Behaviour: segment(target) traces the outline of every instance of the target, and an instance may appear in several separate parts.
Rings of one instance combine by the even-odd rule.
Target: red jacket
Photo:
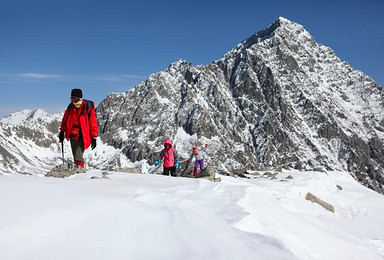
[[[177,159],[177,155],[175,150],[174,147],[169,148],[171,149],[163,149],[161,153],[160,154],[160,158],[163,159],[164,157],[164,160],[163,167],[168,168],[175,166],[175,163]]]
[[[90,145],[92,139],[98,137],[98,126],[96,117],[94,109],[94,105],[92,101],[83,100],[82,104],[80,108],[76,108],[72,103],[68,106],[63,117],[61,126],[60,130],[65,132],[65,137],[68,141],[69,139],[70,132],[74,124],[80,126],[84,144],[84,148],[87,149]]]

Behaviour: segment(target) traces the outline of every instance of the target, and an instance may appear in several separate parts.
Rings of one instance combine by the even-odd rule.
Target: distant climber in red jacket
[[[176,171],[179,167],[179,163],[177,159],[177,155],[175,149],[172,145],[172,141],[170,139],[166,139],[164,142],[164,149],[161,151],[160,156],[155,162],[156,167],[159,164],[163,158],[164,160],[163,167],[163,171],[162,175],[169,175],[171,172],[171,175],[175,177],[176,176]]]
[[[93,101],[83,99],[82,90],[80,89],[72,89],[71,94],[71,102],[68,106],[63,117],[60,130],[59,137],[61,144],[65,138],[70,141],[75,164],[81,167],[84,167],[84,161],[83,154],[85,150],[91,146],[92,150],[96,147],[96,139],[98,135],[98,127],[95,112],[95,107]]]

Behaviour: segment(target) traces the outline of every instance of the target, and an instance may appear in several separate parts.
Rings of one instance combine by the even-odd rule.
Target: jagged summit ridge
[[[191,63],[187,61],[182,59],[178,59],[178,60],[170,64],[170,67],[169,65],[168,70],[172,70],[173,69],[181,71],[186,70],[184,69],[192,66],[192,64]]]
[[[234,54],[243,52],[248,49],[255,45],[259,44],[271,38],[278,38],[277,40],[266,43],[269,45],[276,45],[285,40],[283,39],[287,37],[293,40],[296,38],[301,41],[303,37],[308,41],[314,41],[312,36],[307,32],[303,26],[299,24],[282,17],[280,17],[267,27],[267,28],[256,33],[250,37],[244,40],[240,43],[232,50],[226,54],[222,57],[225,58]]]

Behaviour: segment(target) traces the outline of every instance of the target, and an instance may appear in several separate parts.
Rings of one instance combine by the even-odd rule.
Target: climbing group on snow
[[[84,151],[90,147],[93,149],[97,146],[96,140],[98,133],[98,126],[95,111],[95,106],[93,101],[83,99],[83,94],[81,89],[72,89],[70,98],[71,102],[68,106],[63,117],[60,129],[59,140],[62,145],[63,163],[64,165],[64,156],[63,145],[64,139],[70,141],[70,143],[75,165],[78,169],[84,169]],[[162,175],[166,175],[177,176],[177,170],[179,169],[180,165],[175,147],[170,139],[165,139],[164,143],[164,147],[155,161],[155,171],[160,165],[161,161],[163,161],[163,170]],[[197,146],[193,146],[191,156],[186,162],[185,169],[181,172],[181,176],[185,176],[190,163],[195,157],[195,163],[192,176],[197,177],[199,168],[201,173],[205,171],[204,164],[204,158]],[[204,148],[208,148],[206,144]]]
[[[159,164],[164,158],[163,167],[163,175],[167,175],[171,174],[171,176],[177,176],[176,171],[179,167],[179,162],[177,158],[177,154],[175,149],[170,139],[166,139],[164,142],[164,148],[161,152],[159,158],[155,160],[155,166],[159,165]],[[195,160],[195,165],[193,173],[193,176],[197,176],[199,166],[201,171],[205,170],[204,169],[204,159],[202,154],[196,146],[192,146],[192,153],[190,157],[186,162],[185,168],[181,174],[183,176],[185,172],[189,165],[189,163],[195,156],[196,162]]]

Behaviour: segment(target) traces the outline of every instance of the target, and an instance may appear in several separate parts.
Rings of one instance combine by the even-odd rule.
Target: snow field
[[[241,186],[237,187],[214,183],[204,180],[198,180],[152,175],[135,175],[115,173],[108,179],[89,179],[94,175],[101,175],[100,171],[93,171],[67,179],[40,178],[32,176],[2,176],[0,205],[4,210],[0,217],[0,254],[7,259],[164,259],[255,259],[256,254],[262,259],[292,259],[293,257],[281,244],[278,240],[238,230],[231,225],[245,214],[235,202],[245,193]]]
[[[109,172],[108,179],[89,179],[93,176],[101,176],[102,171],[92,170],[84,174],[76,175],[66,179],[42,178],[34,176],[0,175],[0,255],[6,260],[21,259],[95,259],[296,259],[382,259],[384,250],[384,229],[382,225],[384,209],[384,197],[358,184],[347,172],[302,172],[290,171],[277,174],[277,179],[261,178],[239,179],[223,176],[221,184],[203,180],[153,175]],[[304,199],[306,192],[311,192],[335,206],[336,212],[332,213]],[[292,175],[294,180],[286,180],[287,175]],[[344,190],[338,190],[335,185],[340,185]]]

